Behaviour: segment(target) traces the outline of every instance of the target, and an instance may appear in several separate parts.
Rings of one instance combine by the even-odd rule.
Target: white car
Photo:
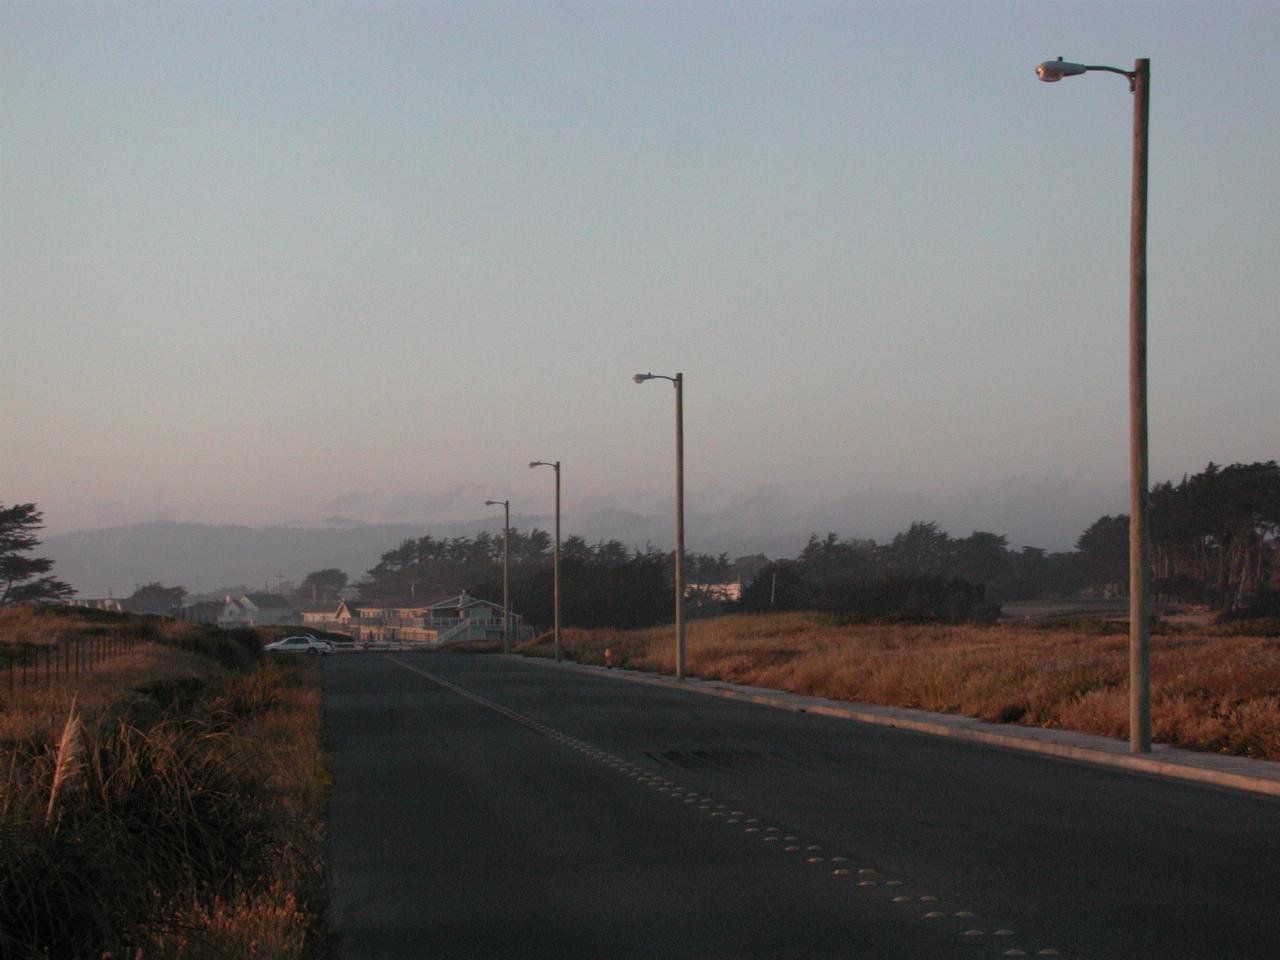
[[[303,653],[311,655],[327,655],[333,653],[334,647],[331,643],[321,640],[309,635],[299,635],[282,638],[264,646],[264,651],[271,651],[291,653]]]

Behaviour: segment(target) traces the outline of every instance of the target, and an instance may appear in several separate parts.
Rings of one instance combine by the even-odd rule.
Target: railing
[[[459,621],[451,628],[437,634],[435,642],[438,645],[446,643],[468,630],[470,625],[468,621]]]

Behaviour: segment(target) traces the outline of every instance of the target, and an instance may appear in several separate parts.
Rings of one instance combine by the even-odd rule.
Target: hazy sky
[[[1227,462],[1280,457],[1280,83],[1280,9],[1273,3],[4,3],[0,8],[3,91],[0,502],[39,502],[51,532],[160,518],[261,524],[343,517],[431,522],[488,515],[483,499],[509,497],[520,513],[550,510],[551,475],[528,460],[563,460],[566,511],[670,509],[673,482],[673,390],[664,381],[633,385],[633,372],[685,373],[687,499],[691,510],[802,515],[816,526],[826,503],[842,505],[841,535],[879,535],[944,502],[953,534],[981,528],[1065,546],[1092,517],[1127,510],[1127,287],[1132,105],[1123,78],[1099,73],[1043,85],[1032,67],[1050,57],[1131,68],[1135,57],[1152,58],[1150,209],[1150,396],[1153,481]],[[1070,508],[1056,535],[1031,519]]]

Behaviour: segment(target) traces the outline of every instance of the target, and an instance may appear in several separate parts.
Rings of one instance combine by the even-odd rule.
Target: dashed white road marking
[[[744,834],[760,834],[760,818],[748,817],[746,810],[730,810],[729,804],[718,804],[712,809],[713,799],[694,790],[683,788],[668,779],[646,773],[638,766],[569,736],[501,704],[497,703],[389,655],[388,660],[408,671],[417,674],[478,704],[501,714],[619,772],[659,793],[689,804],[696,802],[713,817],[723,817],[730,811],[726,822],[733,824],[747,823]],[[893,903],[935,903],[938,898],[932,895],[918,896],[897,895],[891,898]],[[988,936],[983,930],[972,927],[959,935],[965,942],[976,942]],[[780,839],[791,842],[783,848],[790,853],[800,851],[799,836],[787,834]],[[1041,957],[1056,957],[1061,955],[1057,949],[1043,947],[1035,955]],[[938,910],[931,910],[924,914],[925,919],[940,920],[948,915]],[[1001,928],[993,932],[992,936],[1004,938],[1015,936],[1013,929]],[[873,888],[880,885],[880,881],[862,878],[857,885],[863,888]],[[976,918],[974,912],[962,910],[952,913],[953,918],[964,919]],[[1003,956],[1027,956],[1026,952],[1018,947],[1003,951]],[[828,862],[827,857],[811,856],[805,859],[812,865]],[[869,866],[857,869],[859,875],[868,876],[875,875],[877,871]],[[847,876],[853,871],[843,867],[832,870],[832,876]],[[883,882],[884,887],[903,886],[903,880],[892,879]],[[828,858],[830,863],[843,863],[848,859],[839,855]],[[808,852],[822,851],[821,845],[809,844],[804,849]],[[767,834],[782,833],[779,826],[771,826],[764,829]],[[781,837],[770,835],[762,837],[766,842],[777,842]]]

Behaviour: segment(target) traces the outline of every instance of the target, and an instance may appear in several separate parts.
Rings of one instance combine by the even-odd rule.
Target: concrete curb
[[[995,724],[966,717],[803,696],[783,691],[691,678],[681,681],[665,675],[529,657],[518,657],[525,662],[541,663],[547,666],[759,704],[795,712],[817,714],[1093,764],[1261,794],[1280,798],[1280,762],[1204,753],[1155,744],[1150,755],[1131,754],[1126,743],[1105,737],[1061,730]]]

